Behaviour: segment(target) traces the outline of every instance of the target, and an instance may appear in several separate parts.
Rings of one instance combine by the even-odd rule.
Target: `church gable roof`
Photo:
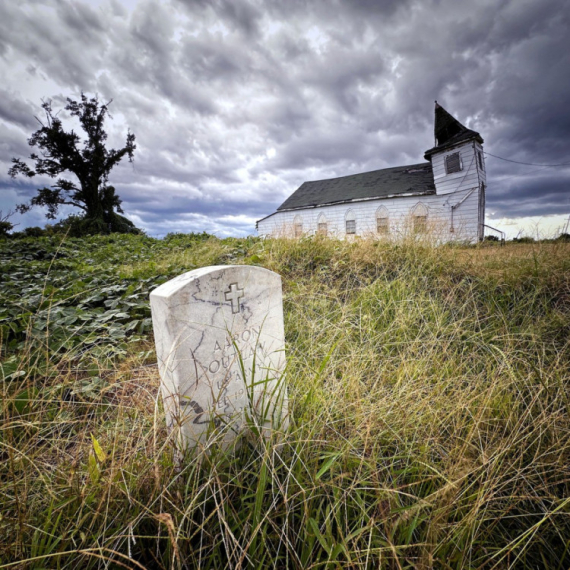
[[[429,159],[433,153],[452,147],[461,142],[473,139],[482,144],[483,140],[479,133],[467,128],[456,119],[435,101],[435,113],[434,134],[437,145],[425,152],[424,158]]]
[[[414,195],[432,194],[436,192],[434,183],[431,162],[412,165],[396,167],[324,180],[304,182],[277,210],[279,211],[339,203],[409,194]]]

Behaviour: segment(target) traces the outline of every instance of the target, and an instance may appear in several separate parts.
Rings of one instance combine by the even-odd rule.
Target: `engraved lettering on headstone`
[[[204,409],[195,401],[181,398],[180,404],[183,406],[187,406],[193,409],[196,414],[196,416],[193,421],[194,424],[206,424],[210,420],[201,421],[201,419],[204,414]]]

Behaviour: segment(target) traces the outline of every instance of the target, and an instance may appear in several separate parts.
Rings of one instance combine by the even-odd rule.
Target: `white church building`
[[[399,239],[407,235],[430,234],[441,242],[453,241],[474,242],[484,239],[486,175],[481,135],[464,126],[436,102],[435,107],[435,146],[426,151],[424,157],[428,162],[379,170],[324,180],[305,182],[270,215],[258,221],[256,225],[259,235],[299,237],[318,234],[340,237],[363,236]]]

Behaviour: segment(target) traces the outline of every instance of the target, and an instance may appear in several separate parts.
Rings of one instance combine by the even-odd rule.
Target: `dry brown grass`
[[[177,264],[258,263],[281,274],[284,282],[288,372],[293,424],[277,447],[244,432],[240,447],[229,453],[214,448],[207,458],[187,457],[180,470],[175,464],[158,394],[159,376],[145,344],[133,346],[126,358],[90,371],[106,380],[100,391],[84,393],[80,388],[89,377],[88,371],[62,359],[57,377],[20,376],[2,383],[0,567],[43,568],[125,567],[130,568],[566,568],[570,559],[570,313],[568,244],[540,244],[469,248],[434,248],[422,243],[385,244],[362,240],[351,243],[318,238],[299,240],[238,240],[192,245],[168,258],[140,260],[131,275],[147,276]],[[22,371],[33,354],[22,352]],[[24,389],[29,390],[26,402],[17,399]]]

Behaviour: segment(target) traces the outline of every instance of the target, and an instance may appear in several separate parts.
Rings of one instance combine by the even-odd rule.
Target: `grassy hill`
[[[173,235],[162,241],[140,236],[18,239],[0,241],[0,390],[0,568],[568,568],[570,560],[570,243],[511,244],[506,247],[454,248],[415,243],[392,245],[367,241],[218,239],[202,235]],[[151,289],[184,271],[213,264],[258,264],[283,276],[289,387],[293,424],[278,448],[245,432],[235,453],[216,451],[200,462],[190,456],[179,470],[174,463],[162,413],[148,299]]]

